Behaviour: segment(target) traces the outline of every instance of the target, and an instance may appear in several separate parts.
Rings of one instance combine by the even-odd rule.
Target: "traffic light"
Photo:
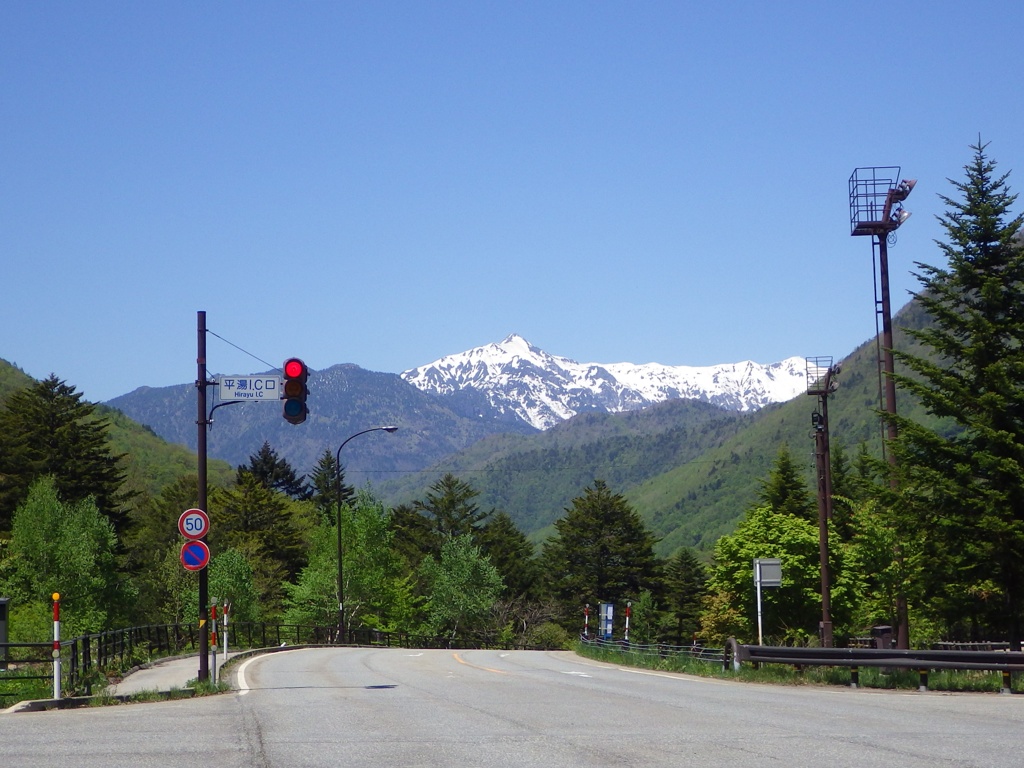
[[[305,363],[297,358],[290,358],[283,365],[284,378],[283,391],[284,396],[283,413],[285,420],[292,424],[301,424],[306,420],[308,413],[306,402],[308,394],[307,380],[308,376],[308,369]]]

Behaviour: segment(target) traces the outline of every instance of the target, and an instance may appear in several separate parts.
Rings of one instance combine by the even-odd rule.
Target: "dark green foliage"
[[[805,473],[798,470],[792,459],[788,446],[784,445],[779,449],[775,465],[762,485],[758,500],[776,512],[789,514],[802,519],[817,522],[818,516],[816,504],[811,498],[805,478]]]
[[[9,530],[13,510],[25,499],[32,483],[46,475],[52,476],[61,499],[70,504],[92,497],[100,510],[111,522],[119,534],[126,526],[126,495],[121,488],[125,474],[120,456],[111,453],[107,433],[107,422],[95,414],[95,406],[83,400],[73,387],[51,375],[45,380],[9,394],[0,408],[0,530]]]
[[[390,519],[390,523],[394,536],[393,540],[395,548],[411,570],[415,571],[424,557],[428,556],[435,548],[436,540],[433,534],[430,521],[410,505],[400,505],[394,508]]]
[[[637,598],[645,589],[657,589],[660,585],[659,565],[653,550],[655,540],[647,530],[642,520],[621,495],[613,493],[603,481],[598,480],[575,499],[563,518],[555,523],[558,535],[545,544],[543,558],[552,592],[561,605],[562,619],[566,626],[573,626],[586,603],[595,606],[602,601],[622,605],[629,599]]]
[[[1024,254],[1016,237],[1024,220],[1009,213],[1016,198],[979,141],[963,182],[952,182],[960,197],[942,197],[948,210],[940,219],[947,239],[939,245],[949,265],[944,268],[918,263],[922,288],[916,299],[934,323],[913,333],[928,355],[897,351],[898,359],[914,374],[897,376],[898,385],[918,398],[929,414],[956,429],[945,429],[900,415],[895,449],[903,507],[910,515],[905,524],[928,530],[927,553],[933,560],[922,576],[928,581],[928,597],[949,627],[967,634],[979,626],[1019,644],[1024,626]]]
[[[498,512],[492,516],[479,532],[478,541],[484,553],[501,575],[504,586],[502,597],[507,600],[521,597],[536,598],[540,574],[533,547],[522,532],[517,528],[509,515],[504,512]]]
[[[483,523],[489,513],[481,512],[475,501],[479,494],[471,485],[448,473],[430,486],[424,498],[395,508],[391,518],[391,527],[394,532],[394,546],[412,569],[417,570],[424,557],[439,556],[444,542],[455,536],[469,535],[475,542],[480,537]]]
[[[344,472],[344,467],[339,467],[336,457],[330,450],[325,449],[318,462],[312,474],[310,483],[311,497],[322,519],[336,522],[339,505],[351,504],[356,496],[355,489],[345,483]]]
[[[676,645],[682,645],[690,642],[699,631],[699,620],[702,600],[707,590],[706,586],[707,576],[705,567],[700,562],[692,550],[681,547],[665,565],[664,602],[666,611],[670,614],[672,622],[672,642]]]
[[[243,473],[248,473],[267,488],[281,492],[295,499],[306,499],[310,497],[312,492],[304,481],[306,476],[297,476],[295,471],[290,464],[273,450],[269,443],[265,441],[257,453],[250,455],[248,464],[237,468],[236,482],[240,481]]]
[[[232,548],[239,550],[249,561],[254,573],[254,578],[267,614],[272,614],[282,597],[281,584],[284,580],[294,578],[305,563],[305,544],[302,533],[309,525],[299,515],[300,505],[281,493],[268,488],[249,473],[243,471],[235,488],[224,490],[217,490],[210,499],[211,532],[208,539],[214,554]]]
[[[467,535],[475,537],[488,513],[480,511],[474,500],[480,493],[471,486],[448,472],[439,480],[431,486],[424,499],[413,502],[412,507],[430,521],[432,532],[439,542],[458,536]]]

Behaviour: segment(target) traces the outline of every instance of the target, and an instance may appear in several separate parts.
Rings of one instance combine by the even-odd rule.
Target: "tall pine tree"
[[[653,550],[655,539],[648,531],[639,515],[620,494],[613,493],[603,481],[598,480],[579,497],[575,498],[564,516],[555,523],[558,535],[545,544],[543,556],[553,594],[561,604],[565,626],[575,626],[574,619],[587,603],[594,606],[601,602],[611,602],[623,606],[626,600],[637,599],[644,590],[658,591],[660,584],[659,564]]]
[[[9,395],[0,409],[0,531],[10,530],[13,512],[27,496],[30,487],[40,477],[51,475],[62,502],[72,504],[92,497],[100,511],[110,520],[118,534],[123,533],[127,523],[126,497],[121,488],[125,475],[120,456],[112,453],[107,437],[108,423],[96,414],[96,406],[82,399],[81,393],[52,374],[47,379]]]
[[[963,182],[951,181],[959,197],[941,197],[948,211],[939,219],[947,239],[939,244],[948,266],[917,264],[922,290],[915,296],[934,321],[932,325],[912,333],[932,353],[927,357],[897,352],[897,357],[913,374],[897,376],[898,385],[920,399],[930,413],[956,425],[941,432],[903,418],[897,418],[896,462],[902,503],[915,514],[911,524],[928,531],[928,601],[937,606],[950,632],[966,633],[971,625],[1006,635],[1018,649],[1024,626],[1024,254],[1016,237],[1024,219],[1009,212],[1015,198],[986,152],[987,145],[978,142]]]

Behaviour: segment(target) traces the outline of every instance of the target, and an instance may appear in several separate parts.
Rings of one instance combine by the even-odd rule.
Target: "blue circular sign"
[[[180,561],[186,570],[195,571],[201,570],[207,566],[210,558],[210,552],[208,546],[203,542],[199,540],[192,540],[186,542],[182,547],[180,555]]]

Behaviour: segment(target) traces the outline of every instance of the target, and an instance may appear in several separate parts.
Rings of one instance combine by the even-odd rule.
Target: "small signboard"
[[[755,579],[759,582],[762,587],[781,587],[782,581],[782,573],[781,560],[774,558],[761,558],[755,560]]]
[[[180,560],[185,569],[191,571],[200,571],[208,565],[210,557],[210,550],[204,542],[197,540],[192,540],[185,543],[182,547],[180,555]]]
[[[610,603],[601,603],[600,606],[601,635],[604,640],[612,640],[613,626],[614,606]]]
[[[201,539],[209,532],[210,524],[209,518],[203,510],[193,508],[185,511],[179,518],[178,525],[178,529],[182,536],[188,539]]]
[[[221,402],[238,402],[242,401],[267,402],[278,402],[282,396],[282,377],[273,375],[261,375],[259,376],[226,376],[216,379],[218,391],[218,397]]]

